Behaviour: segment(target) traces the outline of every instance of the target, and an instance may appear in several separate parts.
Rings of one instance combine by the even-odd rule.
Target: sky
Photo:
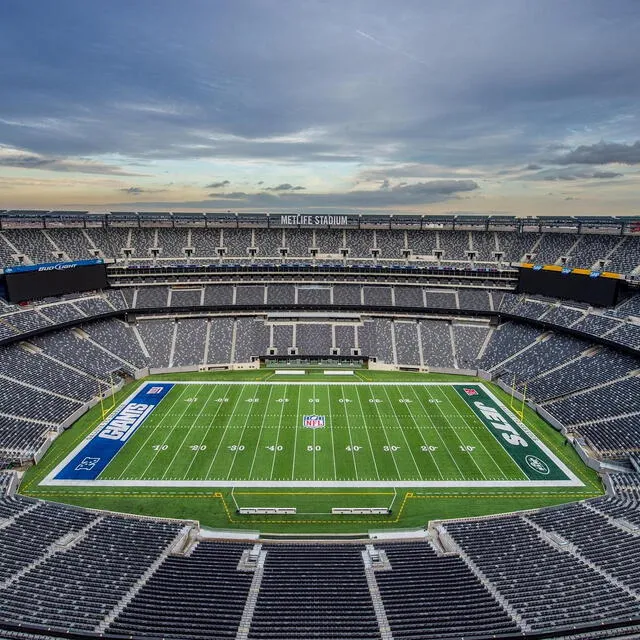
[[[525,215],[640,215],[640,1],[633,0],[205,0],[1,0],[0,5],[0,208],[117,210],[486,213]]]

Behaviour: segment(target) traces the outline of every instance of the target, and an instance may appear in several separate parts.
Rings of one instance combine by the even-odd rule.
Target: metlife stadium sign
[[[357,226],[358,222],[357,217],[351,217],[347,215],[323,215],[281,214],[278,219],[273,219],[270,226],[289,227],[336,227]]]

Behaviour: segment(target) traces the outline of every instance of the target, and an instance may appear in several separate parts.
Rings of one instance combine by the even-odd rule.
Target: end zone
[[[126,400],[84,440],[85,441],[60,463],[41,484],[52,484],[58,481],[94,481],[107,466],[143,422],[153,411],[173,387],[173,383],[146,383]]]

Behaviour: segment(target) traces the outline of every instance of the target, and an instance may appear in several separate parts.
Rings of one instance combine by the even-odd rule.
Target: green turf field
[[[481,383],[290,382],[176,383],[93,481],[114,486],[147,480],[150,486],[187,486],[205,481],[213,486],[393,486],[401,482],[405,486],[515,486],[531,482],[560,484],[579,483],[491,393]],[[56,481],[55,471],[49,480]]]
[[[482,515],[561,503],[602,493],[598,476],[582,464],[572,447],[528,407],[521,423],[508,395],[490,383],[464,376],[366,371],[336,378],[311,370],[300,376],[277,376],[265,369],[251,371],[166,374],[130,384],[115,396],[116,413],[149,385],[176,383],[92,482],[56,480],[56,475],[105,427],[99,404],[56,440],[42,462],[28,471],[20,489],[27,495],[90,507],[150,515],[198,519],[204,526],[257,529],[275,532],[355,532],[375,528],[424,526],[429,519]],[[389,516],[332,516],[332,507],[393,507]],[[240,516],[235,507],[275,507],[296,507],[296,516]],[[305,427],[305,416],[322,417],[325,426]]]

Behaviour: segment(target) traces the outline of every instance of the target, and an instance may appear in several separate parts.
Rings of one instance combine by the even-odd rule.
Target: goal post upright
[[[520,414],[520,418],[524,423],[524,414],[526,398],[527,386],[526,381],[524,385]]]
[[[395,504],[397,497],[397,489],[395,486],[393,489],[393,497],[390,504],[389,505],[388,509],[389,513],[392,513],[394,504]]]

